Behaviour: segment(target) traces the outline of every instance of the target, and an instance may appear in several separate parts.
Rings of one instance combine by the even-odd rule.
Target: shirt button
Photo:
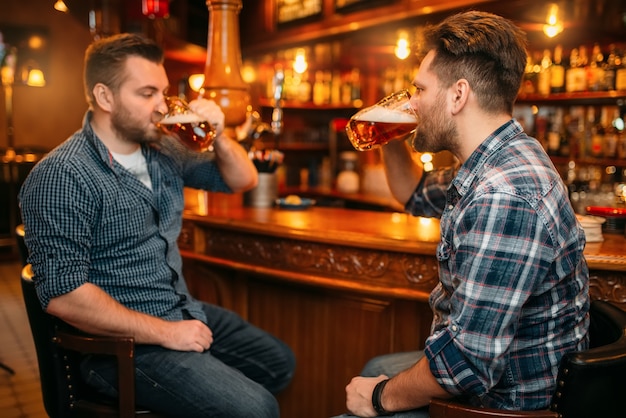
[[[456,332],[458,329],[458,327],[456,325],[452,325],[451,327],[452,331]]]
[[[449,205],[448,208],[450,210],[452,210],[454,206],[453,205]]]

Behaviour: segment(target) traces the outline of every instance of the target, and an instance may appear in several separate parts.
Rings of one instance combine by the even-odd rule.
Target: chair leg
[[[8,372],[9,374],[14,375],[15,375],[15,371],[11,368],[3,363],[0,362],[0,368],[1,368]]]

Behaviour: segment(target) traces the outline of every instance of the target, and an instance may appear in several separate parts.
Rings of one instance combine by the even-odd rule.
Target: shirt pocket
[[[129,243],[132,241],[140,239],[145,232],[146,225],[154,225],[154,211],[151,204],[136,194],[129,193],[122,196],[117,196],[106,201],[103,206],[101,221],[99,226],[100,232],[93,235],[100,240],[96,245],[102,245],[107,246],[122,242]]]

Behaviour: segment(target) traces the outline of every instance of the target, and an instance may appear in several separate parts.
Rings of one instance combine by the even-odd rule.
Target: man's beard
[[[139,121],[132,119],[131,114],[124,106],[113,111],[111,115],[111,123],[113,131],[115,131],[119,137],[124,139],[129,142],[141,144],[146,143],[158,143],[164,135],[160,129],[151,129],[143,127]],[[147,125],[152,127],[155,125]]]
[[[416,151],[434,153],[446,150],[453,152],[458,148],[458,133],[455,123],[450,119],[446,119],[442,110],[439,109],[444,109],[444,95],[440,94],[432,107],[424,112],[420,110],[420,122],[411,143],[412,148]],[[429,117],[423,117],[426,113]]]

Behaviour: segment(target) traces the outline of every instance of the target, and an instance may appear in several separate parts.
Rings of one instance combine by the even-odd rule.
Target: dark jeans
[[[278,339],[242,320],[237,314],[213,305],[204,304],[204,309],[214,336],[214,341],[210,349],[202,353],[173,351],[158,346],[136,345],[136,403],[162,415],[174,417],[222,417],[235,418],[239,417],[272,418],[280,417],[278,403],[273,395],[287,386],[294,374],[295,358],[290,348]],[[117,397],[117,376],[114,360],[92,357],[83,362],[82,375],[88,383],[102,393]]]

